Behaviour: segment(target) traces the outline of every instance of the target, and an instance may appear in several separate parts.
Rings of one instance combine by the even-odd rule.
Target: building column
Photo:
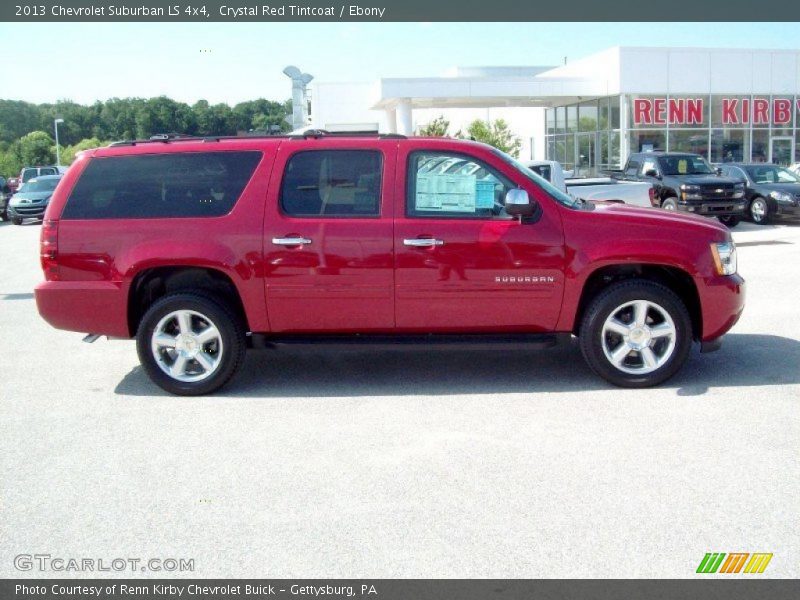
[[[629,105],[627,95],[621,93],[620,98],[620,146],[620,163],[619,168],[622,169],[625,165],[630,153],[629,138],[628,134],[630,125],[628,120],[629,112]]]
[[[398,129],[398,133],[404,135],[412,135],[412,109],[410,99],[404,99],[399,102],[397,107]]]
[[[385,114],[388,131],[388,133],[394,134],[397,133],[397,113],[396,109],[392,108],[385,109]]]

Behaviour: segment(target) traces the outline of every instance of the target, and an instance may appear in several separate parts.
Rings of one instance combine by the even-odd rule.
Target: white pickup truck
[[[604,177],[596,178],[566,178],[561,164],[555,161],[528,161],[523,164],[561,190],[587,201],[605,201],[614,200],[641,207],[653,207],[654,189],[650,183],[644,182],[622,181]]]

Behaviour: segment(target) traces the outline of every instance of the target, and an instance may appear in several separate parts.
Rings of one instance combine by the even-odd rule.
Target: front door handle
[[[443,246],[445,242],[443,240],[431,238],[413,238],[409,239],[404,239],[403,242],[405,246],[418,247],[428,247]]]
[[[312,240],[307,238],[301,237],[276,237],[272,239],[272,244],[276,245],[289,246],[294,246],[310,244],[312,243]]]

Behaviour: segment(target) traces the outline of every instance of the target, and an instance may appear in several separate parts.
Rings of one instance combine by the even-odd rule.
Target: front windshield
[[[683,175],[706,174],[715,174],[715,172],[703,157],[694,155],[672,155],[659,157],[659,163],[663,175]]]
[[[800,183],[800,179],[797,175],[785,168],[772,165],[754,166],[746,167],[747,175],[756,183],[762,184],[779,183]]]
[[[42,180],[34,179],[20,186],[19,193],[32,193],[53,191],[56,187],[58,183],[59,179],[46,179]]]
[[[493,148],[493,152],[506,162],[519,171],[520,173],[539,187],[561,204],[570,208],[575,208],[580,206],[582,202],[560,190],[525,165],[509,155],[499,150]]]

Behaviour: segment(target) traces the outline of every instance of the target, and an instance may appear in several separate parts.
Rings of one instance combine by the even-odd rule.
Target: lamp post
[[[55,137],[56,151],[56,155],[57,161],[56,159],[57,166],[60,166],[60,154],[58,132],[58,125],[64,122],[64,118],[55,118],[54,121]]]

